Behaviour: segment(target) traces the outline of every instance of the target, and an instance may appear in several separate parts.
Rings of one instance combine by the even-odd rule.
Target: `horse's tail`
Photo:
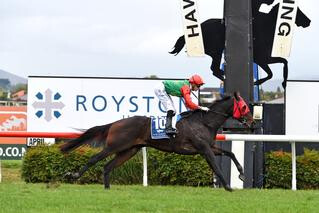
[[[60,146],[60,149],[62,153],[66,153],[71,151],[81,146],[81,145],[88,144],[94,141],[98,143],[101,143],[103,139],[105,139],[108,134],[109,129],[112,125],[112,123],[109,124],[98,126],[93,127],[87,130],[79,137],[73,140],[67,142]]]
[[[170,52],[168,53],[173,54],[177,55],[183,48],[185,44],[185,38],[186,37],[182,36],[180,37],[179,37],[174,46],[174,49]]]

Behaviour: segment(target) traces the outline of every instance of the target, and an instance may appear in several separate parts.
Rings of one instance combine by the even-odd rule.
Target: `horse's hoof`
[[[72,173],[70,172],[66,172],[68,173],[65,173],[63,177],[67,179],[71,179],[72,175]]]
[[[224,187],[226,191],[232,192],[233,190],[228,184]]]
[[[79,178],[80,176],[78,172],[74,173],[68,172],[66,174],[65,172],[64,178],[69,179],[67,180],[72,180],[73,181]]]
[[[78,179],[80,176],[81,175],[77,172],[75,173],[73,173],[72,176],[74,179]]]
[[[286,82],[284,82],[286,81],[282,82],[282,86],[285,90],[286,88]]]
[[[222,81],[226,80],[225,79],[222,73],[213,73],[213,75]]]
[[[259,85],[262,83],[258,80],[254,82],[254,85],[258,86]]]
[[[245,176],[242,174],[240,174],[239,177],[240,180],[244,181],[245,180]]]

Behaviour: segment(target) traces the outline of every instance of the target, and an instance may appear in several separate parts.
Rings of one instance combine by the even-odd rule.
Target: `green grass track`
[[[41,184],[27,184],[23,182],[0,183],[0,212],[76,212],[139,212],[233,212],[281,212],[279,213],[288,212],[318,212],[319,202],[319,191],[315,191],[267,190],[255,190],[257,189],[236,190],[232,193],[224,191],[223,189],[214,189],[206,187],[150,186],[144,187],[140,185],[124,186],[115,185],[111,186],[111,190],[104,190],[102,185],[97,185]]]

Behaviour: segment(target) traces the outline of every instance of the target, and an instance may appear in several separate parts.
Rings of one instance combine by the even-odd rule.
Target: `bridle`
[[[228,116],[229,118],[229,115],[225,113],[217,111],[210,109],[209,108],[209,112],[212,112],[223,116],[227,118]]]
[[[239,96],[239,100],[237,101],[235,97],[234,99],[233,116],[233,118],[238,119],[241,123],[246,124],[247,124],[247,120],[245,116],[247,114],[250,112],[249,108],[243,99]]]
[[[233,115],[232,117],[238,120],[243,123],[247,123],[247,121],[245,117],[246,114],[250,112],[249,108],[245,102],[240,96],[238,101],[237,102],[236,98],[232,98],[234,99],[233,111]],[[210,109],[209,111],[223,116],[227,118],[229,115],[223,112],[215,111],[217,110]]]

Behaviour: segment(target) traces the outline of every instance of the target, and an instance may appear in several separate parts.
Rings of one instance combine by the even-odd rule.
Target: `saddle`
[[[195,112],[193,111],[187,111],[183,112],[181,114],[177,115],[177,122],[179,122],[181,120],[190,116]],[[196,109],[195,111],[197,111]]]

